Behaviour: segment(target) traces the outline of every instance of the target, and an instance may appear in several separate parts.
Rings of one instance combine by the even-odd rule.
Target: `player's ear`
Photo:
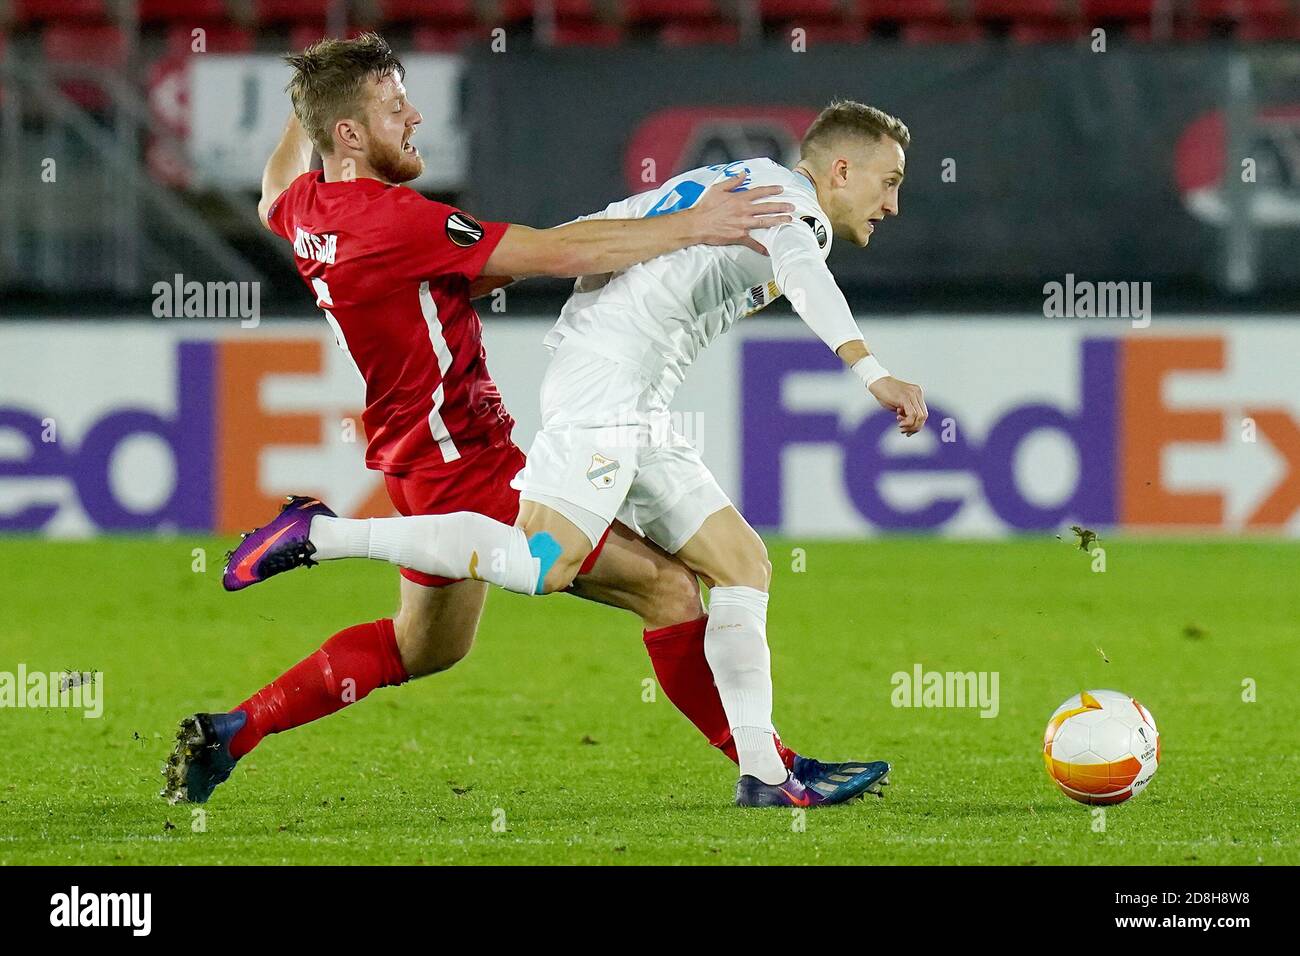
[[[842,185],[847,181],[849,165],[847,159],[840,157],[833,161],[831,169],[832,179],[835,183]]]
[[[335,125],[334,132],[336,143],[352,149],[358,150],[362,148],[361,136],[357,122],[349,118],[340,119]]]

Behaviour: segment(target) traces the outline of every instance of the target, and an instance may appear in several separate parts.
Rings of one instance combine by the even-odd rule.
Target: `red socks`
[[[398,649],[392,619],[384,619],[374,622],[352,626],[331,637],[313,654],[293,667],[236,708],[247,715],[247,721],[230,743],[231,755],[238,759],[250,751],[266,736],[308,723],[362,699],[378,687],[399,685],[409,679]]]
[[[706,737],[710,743],[734,762],[739,762],[728,721],[704,652],[704,637],[708,616],[644,633],[644,641],[658,681],[666,696]],[[776,740],[777,750],[788,769],[797,754],[782,744],[778,736]]]
[[[265,736],[306,724],[362,699],[378,687],[400,685],[409,679],[398,649],[391,618],[346,628],[326,641],[322,647],[234,709],[245,712],[248,720],[230,743],[231,754],[238,759],[253,749]],[[658,682],[671,702],[728,758],[737,763],[735,743],[703,649],[707,616],[695,620],[644,633],[644,639]],[[796,754],[776,739],[777,750],[788,768]]]

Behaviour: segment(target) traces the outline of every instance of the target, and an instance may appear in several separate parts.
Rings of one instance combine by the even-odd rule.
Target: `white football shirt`
[[[655,189],[610,204],[603,211],[582,218],[642,218],[691,208],[715,181],[744,172],[743,188],[780,185],[785,192],[770,199],[795,205],[792,222],[751,233],[770,253],[767,257],[744,246],[692,246],[646,261],[609,276],[580,278],[544,344],[554,350],[564,342],[640,368],[668,402],[700,351],[746,316],[763,308],[784,293],[778,280],[794,274],[794,266],[815,266],[825,273],[824,261],[831,247],[831,225],[808,178],[769,159],[757,158],[687,171]],[[831,348],[860,337],[844,302],[842,320],[826,342]],[[801,296],[791,295],[792,304],[802,313]]]

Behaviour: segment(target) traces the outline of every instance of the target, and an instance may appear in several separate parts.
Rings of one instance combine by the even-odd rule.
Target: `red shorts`
[[[523,451],[509,440],[483,449],[448,466],[399,474],[384,474],[388,497],[402,516],[447,514],[463,511],[474,512],[513,526],[519,512],[519,492],[509,484],[527,461]],[[460,580],[432,575],[402,567],[399,574],[412,582],[427,587],[442,587]],[[583,563],[580,574],[589,572],[604,545],[609,530]]]

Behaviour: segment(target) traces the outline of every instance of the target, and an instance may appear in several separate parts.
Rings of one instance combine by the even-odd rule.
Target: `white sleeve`
[[[833,351],[848,342],[864,339],[846,300],[825,263],[821,250],[811,229],[802,221],[794,221],[755,234],[755,238],[766,246],[772,262],[776,284],[808,327]]]
[[[585,215],[580,216],[570,222],[582,221],[596,219],[639,219],[654,205],[655,191],[647,191],[611,203],[602,209]]]
[[[579,216],[564,223],[561,225],[567,225],[571,223],[597,219],[624,218],[613,213],[621,203],[617,202],[610,204],[601,210]]]

